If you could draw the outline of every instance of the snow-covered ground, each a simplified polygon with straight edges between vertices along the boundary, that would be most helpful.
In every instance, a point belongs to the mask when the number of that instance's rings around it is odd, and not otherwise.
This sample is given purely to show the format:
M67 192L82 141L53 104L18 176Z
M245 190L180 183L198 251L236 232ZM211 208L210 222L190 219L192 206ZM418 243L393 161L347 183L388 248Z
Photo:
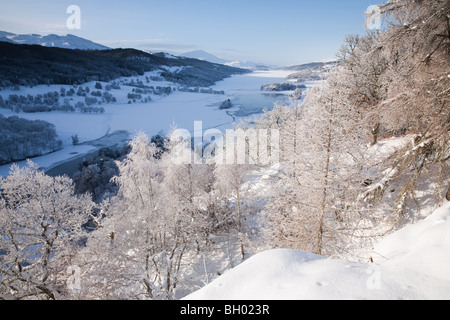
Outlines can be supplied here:
M232 128L234 119L229 113L238 111L240 98L252 96L262 97L260 101L268 101L269 105L271 100L265 100L260 91L261 85L273 82L285 82L285 77L290 73L285 71L262 71L249 74L233 76L217 83L212 89L225 92L225 95L174 91L168 96L149 95L153 102L144 103L136 102L129 105L127 95L133 90L126 83L142 81L146 86L177 87L178 85L165 81L146 81L146 77L158 76L158 72L150 72L138 77L123 78L115 81L121 88L108 91L117 99L116 103L100 105L106 110L103 114L90 114L58 112L40 113L21 113L17 114L9 110L0 108L0 113L6 116L16 115L31 120L44 120L54 124L59 137L63 142L64 149L56 153L32 159L42 168L49 168L65 160L91 152L96 148L88 145L72 146L72 135L78 135L81 143L95 140L117 131L128 131L131 138L140 131L144 131L147 135L151 136L161 133L166 133L174 126L194 132L194 121L202 121L204 130L211 128L217 128L223 131ZM54 85L49 86L42 85L32 88L21 87L19 92L11 89L0 91L0 95L6 100L11 94L24 95L36 95L55 91L59 92L62 86L68 91L72 86ZM219 110L219 107L227 98L236 102L236 107L230 110ZM10 165L0 166L0 176L5 176L9 171ZM95 86L96 82L90 82L80 86L90 88L91 92L96 90ZM71 99L73 104L79 101L84 101L84 97L73 95ZM18 165L27 165L25 161ZM103 89L108 84L102 83ZM268 106L260 106L261 109Z
M187 296L184 300L360 300L364 299L371 300L424 300L450 300L450 202L446 202L443 206L423 221L406 227L387 237L376 245L372 253L373 263L364 264L330 259L299 251L282 249L265 251L254 256L193 294Z

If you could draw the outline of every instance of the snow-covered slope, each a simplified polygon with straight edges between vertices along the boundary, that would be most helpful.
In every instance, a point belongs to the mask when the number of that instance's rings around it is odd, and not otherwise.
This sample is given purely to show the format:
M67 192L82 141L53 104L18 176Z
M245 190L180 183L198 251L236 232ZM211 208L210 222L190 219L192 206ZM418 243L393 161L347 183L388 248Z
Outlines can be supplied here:
M190 58L207 61L212 63L223 64L224 64L230 61L223 59L222 59L202 50L197 50L195 51L187 52L180 55L184 57Z
M19 44L36 45L40 45L48 47L56 47L70 49L93 50L105 50L109 48L86 39L82 38L69 34L65 36L61 36L54 34L45 35L45 36L37 34L20 34L22 35L1 31L0 32L0 41L2 41Z
M364 264L328 259L308 253L291 250L271 250L256 255L202 289L186 297L186 300L305 300L313 299L318 300L403 299L413 300L420 299L432 299L445 300L450 299L450 203L447 203L422 222L407 227L389 236L378 244L373 251L374 264Z
M0 36L0 42L15 43L15 42L11 40L6 37Z

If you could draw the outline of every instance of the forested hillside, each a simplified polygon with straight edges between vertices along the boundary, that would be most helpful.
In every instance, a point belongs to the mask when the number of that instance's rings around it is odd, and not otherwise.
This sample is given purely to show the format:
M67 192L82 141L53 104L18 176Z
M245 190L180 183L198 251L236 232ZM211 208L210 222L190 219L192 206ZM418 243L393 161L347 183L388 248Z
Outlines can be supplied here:
M157 70L162 66L173 67L191 67L178 73L176 77L166 72L169 81L191 86L210 86L216 82L232 75L246 73L246 70L214 64L199 60L184 58L172 59L132 49L96 50L75 50L40 46L36 45L18 45L0 41L0 78L2 82L0 86L7 87L15 85L33 86L40 84L81 84L92 81L101 81L108 82L118 78L141 75L148 71Z

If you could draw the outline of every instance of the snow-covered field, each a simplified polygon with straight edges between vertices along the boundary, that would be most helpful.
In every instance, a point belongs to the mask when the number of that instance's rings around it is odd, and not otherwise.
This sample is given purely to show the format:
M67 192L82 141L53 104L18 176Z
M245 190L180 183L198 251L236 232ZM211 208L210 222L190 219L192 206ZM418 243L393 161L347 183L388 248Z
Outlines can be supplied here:
M446 300L450 299L450 202L448 202L426 219L414 225L410 225L379 242L374 248L371 256L374 262L365 264L328 259L313 254L291 250L272 250L263 252L256 255L217 279L202 289L186 297L185 300L376 300Z
M64 147L62 151L33 159L41 168L48 169L61 162L93 151L95 148L89 145L72 146L72 135L78 135L81 143L96 140L115 131L128 131L131 138L140 131L144 131L147 135L151 136L161 133L166 133L174 126L194 132L194 121L202 121L204 130L211 128L217 128L224 131L232 127L234 118L228 114L238 111L240 96L255 96L265 100L259 88L264 84L275 82L285 82L285 77L291 72L281 71L261 71L249 74L233 76L217 83L212 89L219 91L223 90L226 95L182 92L176 91L167 96L159 96L151 95L152 102L145 103L137 102L128 105L127 94L131 92L132 87L122 84L120 89L114 89L109 92L117 99L116 103L100 105L106 110L103 114L90 114L58 112L42 113L15 113L9 110L0 108L0 113L6 116L16 115L31 120L44 120L54 124ZM68 91L72 86L51 85L53 86L40 85L33 88L27 88L21 87L20 91L8 90L0 91L0 95L6 100L11 94L24 95L36 95L55 91L59 92L62 86ZM175 87L178 85L165 81L152 81L146 84L145 77L157 75L150 72L143 76L120 79L116 82L143 81L146 85ZM236 103L236 107L229 110L219 110L219 106L228 98ZM0 166L0 177L8 174L10 165ZM81 85L90 88L92 93L95 88L95 81ZM73 102L83 101L84 97L72 96ZM18 165L26 165L25 160ZM107 83L102 83L103 89Z

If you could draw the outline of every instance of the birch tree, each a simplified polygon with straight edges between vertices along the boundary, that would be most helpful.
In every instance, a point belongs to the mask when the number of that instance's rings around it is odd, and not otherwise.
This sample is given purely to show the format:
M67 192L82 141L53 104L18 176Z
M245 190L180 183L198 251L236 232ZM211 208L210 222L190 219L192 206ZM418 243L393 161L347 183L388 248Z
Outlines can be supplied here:
M104 203L104 217L100 222L100 226L88 243L86 249L78 256L83 274L85 292L82 293L87 297L101 297L105 299L164 299L170 297L171 291L170 280L166 276L171 273L166 266L170 256L165 240L169 241L171 235L168 231L171 225L165 214L166 212L162 203L160 188L161 182L161 172L156 157L160 152L154 144L150 143L147 135L140 132L130 144L131 150L127 158L117 164L120 174L112 179L120 187L117 197L112 198L109 203Z
M75 196L73 182L68 177L58 177L54 178L47 176L36 165L29 160L28 167L22 168L14 165L8 177L0 179L0 246L2 253L0 257L0 298L9 299L46 299L51 300L62 299L72 296L66 282L70 276L67 269L73 265L73 259L76 253L80 248L82 239L88 236L82 227L92 215L93 203L88 196Z
M256 169L256 165L258 156L258 135L255 129L244 123L235 126L235 130L228 130L224 140L226 141L221 149L217 150L218 154L216 160L214 172L215 180L215 189L218 194L219 201L223 203L228 201L234 204L235 209L234 224L237 231L237 238L240 250L240 254L243 261L246 257L246 251L245 247L246 237L246 229L245 225L246 215L246 205L250 200L246 188L248 180L248 175L252 169Z
M211 173L206 164L194 164L194 153L190 147L190 139L170 139L165 143L166 151L162 154L145 134L141 133L131 143L131 151L126 160L117 163L120 173L114 180L119 187L119 194L105 207L106 217L101 222L101 226L89 242L84 254L79 257L81 266L90 291L96 291L95 295L106 298L145 299L161 299L168 300L177 298L178 290L188 288L182 274L190 271L192 262L184 258L187 253L202 254L214 228L214 217L210 211L210 200L208 196L212 189ZM83 292L89 296L91 292Z

